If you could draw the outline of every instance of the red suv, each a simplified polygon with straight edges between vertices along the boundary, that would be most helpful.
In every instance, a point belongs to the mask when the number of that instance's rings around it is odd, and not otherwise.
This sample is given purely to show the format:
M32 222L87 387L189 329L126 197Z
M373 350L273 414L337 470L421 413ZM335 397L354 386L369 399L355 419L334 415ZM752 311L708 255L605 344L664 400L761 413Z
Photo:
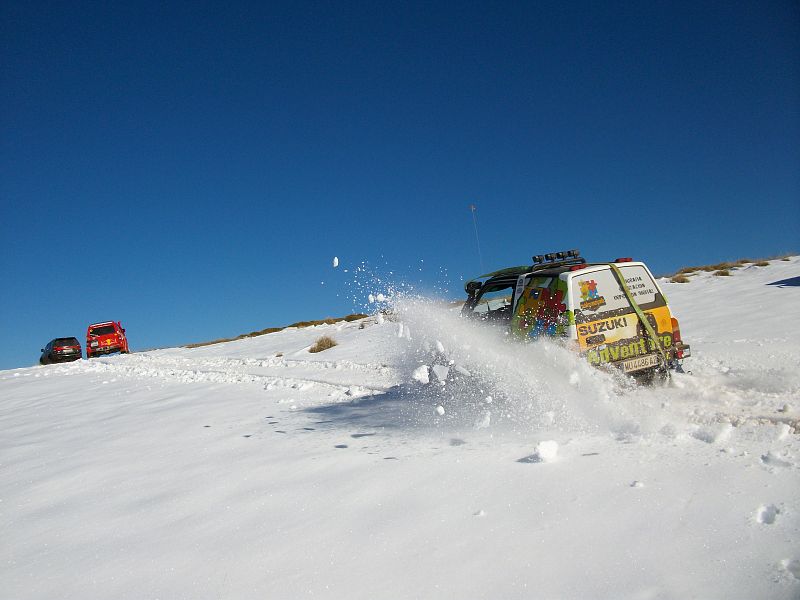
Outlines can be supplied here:
M93 324L88 327L87 334L86 349L87 359L100 355L108 354L114 352L129 353L128 341L125 335L125 329L121 327L121 323L112 321Z

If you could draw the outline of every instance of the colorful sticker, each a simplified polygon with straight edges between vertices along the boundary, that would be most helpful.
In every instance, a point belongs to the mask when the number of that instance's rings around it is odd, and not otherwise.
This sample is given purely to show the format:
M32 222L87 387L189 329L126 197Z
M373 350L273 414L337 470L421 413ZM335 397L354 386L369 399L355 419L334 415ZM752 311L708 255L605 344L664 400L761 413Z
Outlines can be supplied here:
M595 311L606 304L605 298L598 293L596 280L592 279L593 280L582 280L578 281L580 288L581 297L580 308L583 310Z
M565 315L566 306L564 302L566 290L566 283L557 279L550 285L552 280L548 278L533 278L522 293L517 304L512 322L512 330L521 337L536 338L542 335L556 336L564 333L566 320Z
M576 330L579 346L585 353L589 362L596 365L635 357L656 352L657 348L646 332L644 327L635 313L630 313L578 324ZM671 315L667 307L663 306L645 312L646 317L655 332L662 348L669 349L672 345Z

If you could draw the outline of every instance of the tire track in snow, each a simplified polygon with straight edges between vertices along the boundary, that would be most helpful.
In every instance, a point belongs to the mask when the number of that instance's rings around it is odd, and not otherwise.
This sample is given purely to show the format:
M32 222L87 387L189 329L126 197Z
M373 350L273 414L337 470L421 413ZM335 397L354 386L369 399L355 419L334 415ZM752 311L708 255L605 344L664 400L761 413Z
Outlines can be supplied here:
M345 399L352 399L385 393L393 385L366 385L362 383L331 382L316 378L274 375L248 372L254 368L273 368L282 366L273 359L239 359L219 358L194 360L176 357L163 357L142 355L115 357L109 361L96 361L77 363L79 367L70 369L71 373L83 372L112 373L133 378L153 378L188 383L261 384L265 390L282 389L293 389L301 391L317 388L329 391L329 396ZM372 367L352 363L344 366L351 371L377 371L385 374L386 367ZM323 371L331 368L339 370L338 363L328 362L316 370ZM298 361L307 366L308 361Z

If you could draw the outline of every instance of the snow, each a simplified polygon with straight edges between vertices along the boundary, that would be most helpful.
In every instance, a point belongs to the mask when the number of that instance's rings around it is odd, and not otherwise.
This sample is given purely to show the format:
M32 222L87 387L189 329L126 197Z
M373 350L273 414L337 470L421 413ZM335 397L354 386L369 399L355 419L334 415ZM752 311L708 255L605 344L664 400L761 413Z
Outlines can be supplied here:
M4 597L19 599L82 598L508 598L797 598L800 593L799 343L800 259L735 270L730 278L699 274L686 284L663 284L693 355L667 387L637 388L622 378L593 369L559 344L512 345L501 333L461 321L452 308L414 299L392 299L390 312L362 321L297 329L193 349L178 348L0 372L0 578ZM313 355L306 350L321 334L334 336L338 346Z
M339 260L338 256L334 256L332 262L332 264L333 268L337 268L339 265Z
M417 381L423 384L429 384L429 367L426 365L422 365L414 370L412 374L412 378Z
M558 452L558 442L554 440L546 440L538 442L534 455L539 462L552 462L556 460Z

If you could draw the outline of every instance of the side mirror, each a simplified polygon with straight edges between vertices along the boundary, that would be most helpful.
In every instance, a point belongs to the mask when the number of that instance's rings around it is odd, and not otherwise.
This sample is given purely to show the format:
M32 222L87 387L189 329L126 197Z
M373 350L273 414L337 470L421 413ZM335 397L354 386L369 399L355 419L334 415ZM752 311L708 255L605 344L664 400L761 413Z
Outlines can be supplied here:
M121 329L122 333L125 333L126 330L123 328Z

